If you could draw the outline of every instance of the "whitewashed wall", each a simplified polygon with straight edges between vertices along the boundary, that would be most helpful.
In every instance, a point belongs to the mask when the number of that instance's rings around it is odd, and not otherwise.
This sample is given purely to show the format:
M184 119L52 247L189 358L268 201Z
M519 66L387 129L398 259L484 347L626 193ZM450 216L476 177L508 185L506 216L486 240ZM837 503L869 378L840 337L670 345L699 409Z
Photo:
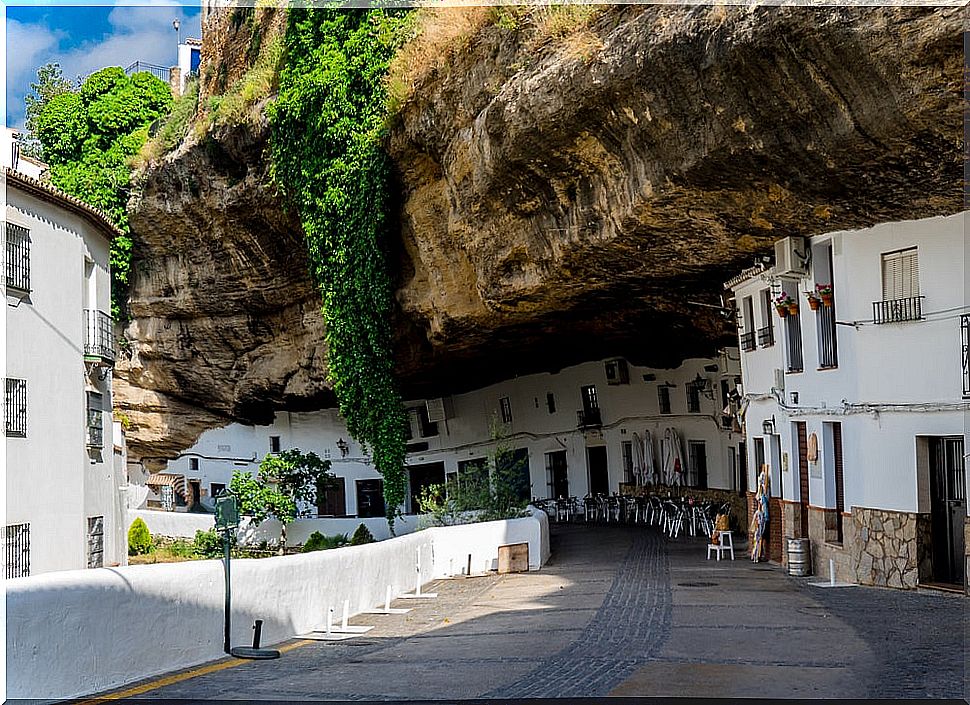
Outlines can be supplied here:
M49 699L77 697L117 687L158 674L222 657L224 581L220 561L194 561L109 569L60 572L6 581L7 629L7 697ZM367 545L275 558L232 561L233 645L250 644L254 619L264 619L263 643L269 645L324 625L329 605L340 612L344 600L349 600L352 614L382 603L388 584L398 593L414 590L416 553L420 550L423 582L450 573L457 553L471 553L483 563L496 556L499 543L530 540L530 563L548 558L548 521L540 511L535 516L510 521L431 529Z
M7 469L6 525L30 523L30 573L82 568L87 565L87 518L104 516L104 565L124 563L126 545L121 523L120 484L113 460L110 380L85 371L83 315L87 290L91 307L110 313L109 242L91 224L66 210L21 191L11 179L7 182L6 220L30 230L30 296L24 299L7 292L6 377L27 380L27 437L6 437ZM89 452L86 443L86 390L102 393L103 446L96 452ZM94 285L90 290L85 279L85 258L94 263Z
M809 498L812 506L835 507L834 458L823 450L831 441L831 422L842 422L845 505L913 512L929 510L927 470L917 463L917 437L966 434L966 399L962 397L960 315L969 311L965 283L966 213L952 216L883 224L863 230L834 232L811 239L813 248L832 244L836 318L847 325L837 325L838 368L819 370L816 318L802 293L799 300L803 343L804 372L786 375L783 403L772 396L775 368L784 369L785 336L780 320L773 311L766 320L755 305L755 327L760 328L770 321L775 328L775 346L741 354L745 393L753 398L747 411L749 487L754 487L754 438L764 438L775 491L786 499L798 500L797 447L791 423L804 420L808 434L817 434L820 458L809 466ZM924 320L872 325L872 303L881 300L881 253L917 246ZM739 309L745 296L758 296L769 284L756 277L734 288ZM814 275L798 283L799 293L811 288L820 278ZM761 429L764 420L773 420L777 434L766 437ZM911 409L889 405L923 404ZM792 401L792 392L798 392L798 403ZM857 405L869 405L871 410L860 410ZM774 446L779 451L772 457L769 449Z

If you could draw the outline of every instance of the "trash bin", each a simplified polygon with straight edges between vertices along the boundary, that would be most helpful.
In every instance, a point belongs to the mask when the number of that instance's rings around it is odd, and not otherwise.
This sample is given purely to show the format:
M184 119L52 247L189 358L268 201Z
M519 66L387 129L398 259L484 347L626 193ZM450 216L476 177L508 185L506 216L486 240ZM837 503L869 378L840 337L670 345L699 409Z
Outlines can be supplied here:
M788 571L791 576L800 577L811 575L811 557L810 540L802 538L788 538Z

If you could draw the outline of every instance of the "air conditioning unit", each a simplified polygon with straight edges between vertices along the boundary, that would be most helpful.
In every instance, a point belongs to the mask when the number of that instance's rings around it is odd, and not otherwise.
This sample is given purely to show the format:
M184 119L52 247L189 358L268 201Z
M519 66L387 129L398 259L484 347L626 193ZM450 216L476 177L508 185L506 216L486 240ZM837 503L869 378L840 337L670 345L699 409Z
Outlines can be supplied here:
M778 390L783 392L785 388L785 376L784 371L780 368L774 368L774 388Z
M810 254L806 238L799 236L789 236L775 243L775 275L781 278L798 279L809 275L808 267L810 259Z
M435 423L444 421L451 417L449 405L444 398L426 399L426 407L429 422Z

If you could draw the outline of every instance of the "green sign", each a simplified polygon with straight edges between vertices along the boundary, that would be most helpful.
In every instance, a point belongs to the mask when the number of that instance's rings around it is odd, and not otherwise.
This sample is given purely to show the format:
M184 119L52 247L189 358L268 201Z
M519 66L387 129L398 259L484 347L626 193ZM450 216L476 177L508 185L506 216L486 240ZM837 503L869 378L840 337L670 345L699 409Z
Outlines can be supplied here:
M233 495L229 494L224 494L216 498L215 503L215 529L222 530L237 528L239 524L239 511L237 498Z

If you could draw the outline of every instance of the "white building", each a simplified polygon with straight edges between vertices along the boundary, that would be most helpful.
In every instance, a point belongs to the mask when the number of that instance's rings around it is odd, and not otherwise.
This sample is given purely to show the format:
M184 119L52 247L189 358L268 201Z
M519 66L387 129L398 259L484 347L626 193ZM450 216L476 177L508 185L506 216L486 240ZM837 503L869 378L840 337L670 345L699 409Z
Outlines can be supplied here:
M201 51L202 43L201 39L189 38L178 45L177 58L177 65L171 69L170 81L176 96L184 93L186 84L190 77L198 75L201 59Z
M482 462L496 445L492 431L497 425L504 437L503 443L527 461L532 496L541 498L618 492L622 483L633 483L635 444L648 429L657 440L666 428L676 428L683 443L687 485L739 490L738 442L744 439L731 431L731 419L721 413L739 378L736 349L716 359L691 359L671 371L635 367L620 359L584 363L553 374L536 374L505 381L482 389L441 399L408 403L412 428L408 455L409 497L403 510L412 514L417 508L413 498L428 484L440 484L470 463ZM316 509L319 515L384 516L381 477L347 432L335 409L306 413L279 413L271 426L232 425L206 432L194 447L168 463L167 472L149 476L136 466L128 470L133 485L149 485L144 506L166 508L191 503L193 497L201 497L201 505L210 505L213 496L227 486L235 469L255 472L265 454L289 448L312 451L331 461L340 486ZM659 444L652 448L659 466Z
M98 211L10 166L13 161L8 139L3 155L5 178L6 365L5 376L6 482L6 524L3 537L6 578L49 571L122 564L127 561L119 477L115 467L111 420L111 370L114 358L110 297L109 247L118 230Z
M750 488L760 465L769 466L772 491L771 558L783 561L783 537L810 537L816 572L828 575L829 559L834 559L838 580L910 588L920 583L965 584L966 478L964 470L966 419L970 389L967 356L968 310L965 285L966 215L962 214L916 221L889 223L858 231L829 233L808 239L790 238L777 243L775 265L752 267L726 284L735 297L739 319ZM832 285L832 301L812 311L807 295L820 285ZM798 311L781 317L773 302L784 292L798 303Z

